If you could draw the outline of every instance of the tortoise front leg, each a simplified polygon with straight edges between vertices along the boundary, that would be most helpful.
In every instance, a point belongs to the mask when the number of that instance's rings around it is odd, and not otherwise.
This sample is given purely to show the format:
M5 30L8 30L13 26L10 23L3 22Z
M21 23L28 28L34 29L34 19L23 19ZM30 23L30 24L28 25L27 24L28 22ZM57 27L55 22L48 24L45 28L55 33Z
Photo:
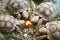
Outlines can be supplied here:
M36 40L39 40L37 39L41 40L47 37L47 35L43 35L36 38Z
M21 29L17 26L16 27L16 31L20 33L22 36L22 32Z

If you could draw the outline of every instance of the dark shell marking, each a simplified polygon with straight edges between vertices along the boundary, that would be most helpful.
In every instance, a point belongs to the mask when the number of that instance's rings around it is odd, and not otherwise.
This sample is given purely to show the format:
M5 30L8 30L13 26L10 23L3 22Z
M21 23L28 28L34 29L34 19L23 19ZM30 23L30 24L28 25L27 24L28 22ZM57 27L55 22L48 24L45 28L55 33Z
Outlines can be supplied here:
M55 18L57 14L56 13L56 9L54 5L53 4L53 3L48 2L45 2L41 3L41 4L37 6L37 10L40 14L40 17L45 18L43 19L51 20Z
M54 22L50 22L46 24L46 28L50 31L48 32L47 32L49 39L56 40L60 40L60 21L52 21Z
M28 6L29 3L25 0L12 0L8 3L7 8L12 11L13 9L16 13L16 11L21 12L25 10L28 10L29 8L29 4Z
M15 29L16 25L15 21L16 21L14 17L8 14L8 12L4 11L1 10L0 13L0 31L9 32Z

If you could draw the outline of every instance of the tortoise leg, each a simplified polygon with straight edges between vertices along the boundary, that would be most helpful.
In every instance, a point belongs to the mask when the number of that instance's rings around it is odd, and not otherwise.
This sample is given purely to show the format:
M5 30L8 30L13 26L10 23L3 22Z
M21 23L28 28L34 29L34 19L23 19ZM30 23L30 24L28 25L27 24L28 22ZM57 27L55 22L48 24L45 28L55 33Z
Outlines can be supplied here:
M21 18L21 14L17 14L17 19L20 20Z
M16 27L16 31L20 33L22 36L22 32L21 29L17 26Z
M41 25L43 20L41 19L39 19L38 24L39 25Z
M36 38L38 40L38 39L41 40L47 37L47 35L43 35Z

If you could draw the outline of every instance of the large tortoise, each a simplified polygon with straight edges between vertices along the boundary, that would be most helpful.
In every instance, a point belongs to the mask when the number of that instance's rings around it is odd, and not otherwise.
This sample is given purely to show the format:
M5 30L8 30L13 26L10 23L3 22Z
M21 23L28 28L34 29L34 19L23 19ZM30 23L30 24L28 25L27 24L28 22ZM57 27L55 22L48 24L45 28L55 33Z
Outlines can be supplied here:
M54 20L57 15L56 10L56 9L53 3L49 2L45 2L41 3L41 4L37 6L37 9L36 7L38 14L39 12L39 15L42 19L46 21L50 21Z
M23 17L28 19L28 17L30 13L30 3L26 0L10 0L6 8L13 14L19 14L21 16L20 14L22 14Z
M52 20L55 20L56 17L57 15L55 6L53 5L53 3L50 2L44 2L38 5L36 8L35 12L31 15L30 19L34 23L40 22L41 23L42 19L43 21L52 21ZM41 19L41 20L40 19ZM39 20L40 20L40 21ZM39 24L39 23L38 23Z

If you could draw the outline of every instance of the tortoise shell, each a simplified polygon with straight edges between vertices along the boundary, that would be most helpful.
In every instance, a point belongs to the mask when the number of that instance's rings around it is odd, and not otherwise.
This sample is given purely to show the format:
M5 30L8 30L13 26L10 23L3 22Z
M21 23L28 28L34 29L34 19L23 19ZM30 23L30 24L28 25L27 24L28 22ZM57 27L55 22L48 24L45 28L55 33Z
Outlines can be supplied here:
M42 17L42 19L50 21L54 19L56 16L57 15L55 5L54 7L53 3L49 2L45 2L41 3L41 4L37 6L37 11L40 15L38 16Z
M7 6L8 9L12 11L13 9L16 13L16 11L21 12L25 10L28 10L29 9L29 5L28 1L24 0L13 0L9 1L9 2Z
M0 0L0 8L5 8L6 7L9 0Z
M51 40L60 40L60 21L52 21L54 22L50 22L46 24L46 27L48 31L47 30L48 38Z
M6 14L0 14L0 31L5 32L10 32L15 29L16 24L15 23L16 20L15 19L13 16Z

